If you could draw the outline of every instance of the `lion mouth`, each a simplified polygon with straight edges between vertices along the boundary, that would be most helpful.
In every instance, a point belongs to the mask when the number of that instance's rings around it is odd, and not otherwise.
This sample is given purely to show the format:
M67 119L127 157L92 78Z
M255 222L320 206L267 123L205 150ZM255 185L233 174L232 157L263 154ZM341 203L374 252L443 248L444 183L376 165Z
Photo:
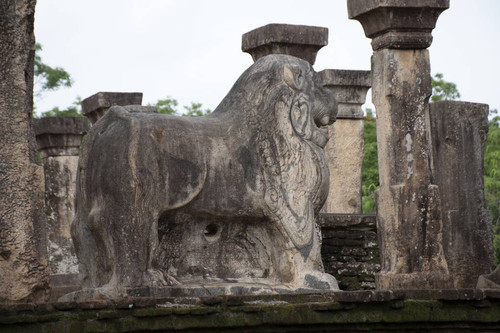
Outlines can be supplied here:
M329 132L327 127L319 127L321 128L316 128L313 132L312 138L311 141L315 144L321 148L325 147L329 139Z

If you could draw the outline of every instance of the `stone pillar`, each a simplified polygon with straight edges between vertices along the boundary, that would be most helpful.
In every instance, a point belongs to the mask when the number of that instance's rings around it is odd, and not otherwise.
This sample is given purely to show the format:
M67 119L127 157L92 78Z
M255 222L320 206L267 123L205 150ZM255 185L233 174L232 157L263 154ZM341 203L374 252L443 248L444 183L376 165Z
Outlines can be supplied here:
M490 273L493 262L493 250L491 232L492 228L491 217L486 208L484 194L483 165L483 153L488 131L488 105L454 101L442 101L430 104L430 118L435 182L439 186L441 198L443 215L443 246L450 273L453 277L455 288L475 288L478 276Z
M372 97L377 113L377 131L380 190L376 193L377 221L381 260L381 271L376 277L377 289L429 289L454 287L443 249L443 224L439 188L434 182L431 153L428 98L431 94L431 83L429 54L426 49L432 42L431 32L440 13L449 7L449 0L376 0L372 1L358 0L348 0L349 18L360 21L367 37L372 38L372 70L373 84Z
M75 184L78 165L79 148L83 138L90 126L90 122L84 117L50 117L48 118L36 119L34 125L38 148L45 175L45 194L46 210L48 218L48 245L51 282L51 287L78 285L77 275L78 271L78 264L70 233L70 227L74 217Z
M332 91L338 103L338 112L336 122L329 126L330 139L325 149L330 171L330 187L328 197L323 209L325 213L362 214L362 165L364 153L364 140L363 113L361 106L365 103L367 91L371 86L371 75L369 71L344 70L327 69L319 72L320 84Z
M93 124L99 119L114 105L125 106L129 105L140 106L142 102L142 98L143 94L134 92L134 93L106 92L99 92L83 100L81 105L83 115L87 117L91 122ZM145 107L148 108L155 108L153 107Z
M281 24L269 24L244 34L242 37L242 51L251 54L254 61L264 56L271 54L284 54L297 57L307 61L312 65L315 63L317 52L324 46L328 44L328 28L309 26Z
M49 277L45 231L46 219L44 213L43 195L44 191L43 167L36 165L35 142L32 126L33 98L33 84L35 41L33 32L35 0L0 0L0 159L0 301L42 301L48 298Z

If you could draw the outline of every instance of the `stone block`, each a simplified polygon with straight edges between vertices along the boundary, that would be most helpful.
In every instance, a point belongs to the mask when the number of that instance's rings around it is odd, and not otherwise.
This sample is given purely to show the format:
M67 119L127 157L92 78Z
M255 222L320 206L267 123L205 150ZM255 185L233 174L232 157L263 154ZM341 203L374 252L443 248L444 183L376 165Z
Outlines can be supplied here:
M493 262L493 250L491 234L492 227L490 215L486 208L484 193L483 166L483 153L488 131L488 105L455 101L443 101L430 104L430 115L431 135L435 182L439 186L443 213L443 242L444 250L450 272L453 277L455 288L472 288L476 286L477 279L480 275L490 273Z
M373 0L369 1L365 0L347 0L349 18L357 20L362 24L366 37L371 38L373 50L378 50L383 48L400 49L420 49L429 47L432 42L432 35L431 33L435 26L440 13L449 8L449 0Z
M246 33L242 37L242 51L251 54L254 61L264 56L271 54L284 54L297 57L307 61L312 65L315 63L317 52L324 46L328 45L328 29L321 27L299 25L279 24L269 24Z
M119 92L99 92L83 100L81 105L83 115L87 117L91 122L93 124L105 114L109 108L115 105L123 106L132 105L140 105L142 102L142 98L143 94L138 92L129 93Z

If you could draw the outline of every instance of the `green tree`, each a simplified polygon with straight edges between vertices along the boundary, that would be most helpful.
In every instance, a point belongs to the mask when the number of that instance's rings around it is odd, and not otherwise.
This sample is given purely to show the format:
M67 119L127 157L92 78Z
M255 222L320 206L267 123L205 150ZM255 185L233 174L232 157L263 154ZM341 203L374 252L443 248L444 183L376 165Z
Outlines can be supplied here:
M42 112L40 117L79 117L83 116L81 110L81 98L77 97L75 101L72 104L72 105L64 109L60 109L59 107L55 107L48 111Z
M168 95L167 98L158 100L153 106L157 108L159 113L164 114L172 115L193 116L201 116L206 115L211 113L211 109L203 109L201 103L191 102L191 106L184 106L184 112L179 112L178 108L178 101ZM152 105L151 103L147 105Z
M489 122L489 131L487 140L485 145L484 162L484 180L485 198L487 207L491 212L494 232L493 241L495 253L495 262L498 266L500 262L500 169L500 117L497 110L493 109L489 112L494 116Z
M443 100L456 100L460 98L460 94L455 83L445 81L443 78L444 77L442 73L438 73L433 77L431 78L432 82L432 92L431 101L435 102Z
M197 103L191 102L191 105L189 106L184 106L184 108L186 111L187 112L182 115L185 116L201 116L206 115L211 113L211 110L209 109L202 109L202 105L201 103Z
M47 91L51 91L56 90L62 87L71 87L73 82L73 81L70 75L67 71L60 67L52 67L44 63L42 60L40 53L42 50L42 46L40 43L36 43L36 49L34 63L34 67L35 85L39 90L35 92L35 96L40 97L41 94Z
M158 113L172 115L177 115L177 108L178 104L177 100L172 98L169 96L166 97L168 98L159 100L153 105L157 108L158 112ZM147 104L150 105L151 107L151 104Z
M362 167L362 205L363 213L375 213L375 205L374 194L375 190L379 188L378 161L376 131L376 120L371 109L367 108L366 111L366 116L363 118L364 122L364 157Z

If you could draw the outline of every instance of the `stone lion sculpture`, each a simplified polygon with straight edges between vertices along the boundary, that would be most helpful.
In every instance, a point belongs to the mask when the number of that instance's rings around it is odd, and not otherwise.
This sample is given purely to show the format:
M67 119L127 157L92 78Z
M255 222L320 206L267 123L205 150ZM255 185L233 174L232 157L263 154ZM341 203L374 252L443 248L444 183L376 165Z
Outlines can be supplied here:
M212 283L250 283L294 289L338 289L337 282L331 275L324 274L320 254L320 234L315 219L327 196L329 173L323 149L328 139L328 132L325 126L334 122L337 110L336 102L331 92L318 85L315 72L307 62L291 56L271 55L259 60L241 75L229 93L211 115L200 117L181 117L156 114L129 113L122 107L113 107L91 129L82 147L77 181L76 216L72 226L72 234L80 264L83 287L96 288L185 285L204 285Z

